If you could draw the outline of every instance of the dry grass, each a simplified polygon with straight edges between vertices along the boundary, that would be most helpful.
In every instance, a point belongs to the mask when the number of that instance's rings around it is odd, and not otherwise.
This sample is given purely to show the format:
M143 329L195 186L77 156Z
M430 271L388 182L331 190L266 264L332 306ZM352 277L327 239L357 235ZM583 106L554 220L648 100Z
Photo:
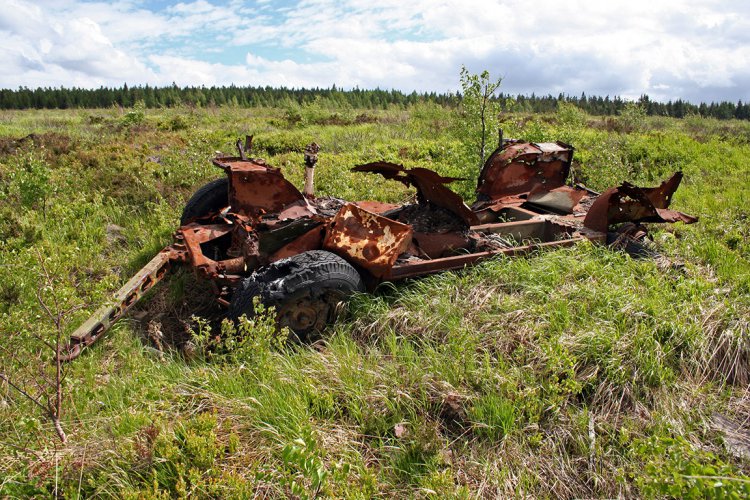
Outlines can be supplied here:
M716 381L729 383L739 387L750 387L750 318L745 317L735 318L728 315L725 307L717 306L704 312L702 321L703 343L696 351L697 357L697 371L699 375Z

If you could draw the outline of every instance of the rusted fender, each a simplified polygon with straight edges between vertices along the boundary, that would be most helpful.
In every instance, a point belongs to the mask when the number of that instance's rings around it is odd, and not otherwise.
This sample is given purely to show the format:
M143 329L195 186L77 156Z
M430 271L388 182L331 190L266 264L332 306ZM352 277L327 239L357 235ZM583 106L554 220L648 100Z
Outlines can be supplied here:
M416 188L419 203L429 202L452 212L461 219L469 226L480 224L477 216L464 202L460 196L449 189L446 184L458 180L463 180L462 178L444 177L429 169L421 168L406 169L403 165L388 162L380 161L355 166L351 171L378 173L388 179L395 180Z
M699 218L667 208L683 177L682 172L678 172L655 188L642 188L626 182L618 187L609 189L596 198L589 210L584 221L584 227L599 232L606 233L610 225L625 222L667 222L672 223L680 221L689 224L697 222Z

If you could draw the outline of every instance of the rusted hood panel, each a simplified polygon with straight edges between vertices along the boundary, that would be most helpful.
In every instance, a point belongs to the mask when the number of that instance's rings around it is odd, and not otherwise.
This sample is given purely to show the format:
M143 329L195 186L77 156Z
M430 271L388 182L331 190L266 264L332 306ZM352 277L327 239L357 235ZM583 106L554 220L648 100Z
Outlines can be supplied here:
M292 205L303 207L306 215L314 213L312 209L300 191L283 176L280 169L268 166L261 160L245 160L233 157L213 159L213 163L226 171L230 181L229 201L233 211L254 217L269 213L278 213ZM300 216L299 207L295 213Z

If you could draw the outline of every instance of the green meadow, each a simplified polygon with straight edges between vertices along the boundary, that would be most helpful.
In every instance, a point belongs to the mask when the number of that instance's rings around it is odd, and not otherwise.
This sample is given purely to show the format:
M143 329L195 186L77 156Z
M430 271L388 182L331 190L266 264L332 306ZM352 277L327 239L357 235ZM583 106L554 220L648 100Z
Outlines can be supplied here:
M373 293L353 297L346 314L313 344L283 345L276 342L269 318L263 316L216 341L218 310L190 270L178 270L155 289L101 341L63 369L60 423L68 439L62 444L42 406L56 397L52 346L58 334L68 335L172 238L184 203L198 187L224 174L208 161L217 151L232 154L237 138L254 133L253 156L263 157L301 188L304 146L313 140L322 147L316 172L317 195L404 203L414 192L400 184L349 171L356 164L383 159L466 179L452 186L471 204L479 165L453 110L429 103L385 109L355 109L319 99L312 104L283 108L208 108L0 111L0 410L0 497L247 498L356 498L641 497L748 498L750 488L750 122L690 117L680 119L647 117L632 108L618 117L592 117L567 104L553 114L506 113L500 117L505 136L537 141L561 140L575 145L574 179L598 191L625 181L653 186L679 169L685 176L671 207L701 218L697 225L651 225L654 244L668 260L634 259L623 252L590 244L485 262L477 267L380 287Z

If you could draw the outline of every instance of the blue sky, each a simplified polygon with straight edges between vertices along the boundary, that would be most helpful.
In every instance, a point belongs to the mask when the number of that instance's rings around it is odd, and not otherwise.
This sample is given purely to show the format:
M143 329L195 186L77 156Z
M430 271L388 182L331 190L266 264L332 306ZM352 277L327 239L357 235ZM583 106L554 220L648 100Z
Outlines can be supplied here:
M383 0L217 1L211 0L161 1L0 0L0 88L49 86L86 87L133 85L261 85L303 87L375 88L445 92L458 90L458 73L463 64L475 73L485 69L504 78L502 90L511 93L614 95L636 98L644 92L659 100L682 98L693 101L750 100L750 3L721 0L627 0L535 0Z

